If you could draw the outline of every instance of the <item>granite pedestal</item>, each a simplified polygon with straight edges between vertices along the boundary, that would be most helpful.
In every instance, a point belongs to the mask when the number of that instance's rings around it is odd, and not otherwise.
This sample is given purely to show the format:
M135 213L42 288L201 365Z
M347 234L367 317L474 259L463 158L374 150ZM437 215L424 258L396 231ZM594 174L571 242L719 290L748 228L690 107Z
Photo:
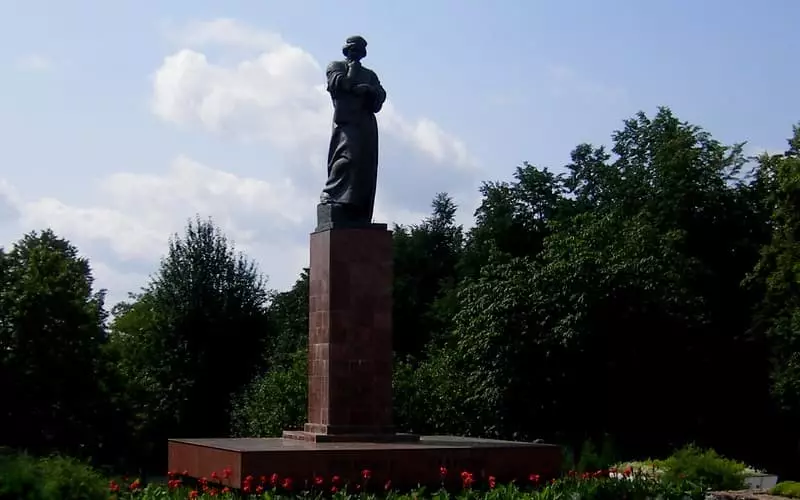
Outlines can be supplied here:
M416 436L396 435L392 423L392 235L382 223L361 226L326 229L313 233L310 240L308 379L308 420L302 431L286 431L283 438L319 442L379 441L383 442L415 440Z
M449 470L445 482L456 488L460 485L460 472L471 472L477 480L494 476L501 482L516 480L521 484L525 483L531 474L539 474L543 480L559 475L561 462L561 448L555 445L526 443L440 436L426 436L413 443L317 442L277 438L204 439L169 440L169 462L171 470L188 473L192 477L211 477L212 472L222 473L227 467L232 473L225 484L238 489L249 474L255 478L277 474L282 478L291 477L295 485L312 484L315 477L322 477L328 486L335 475L343 480L360 483L362 470L370 470L372 484L382 487L389 479L396 488L410 488L420 484L435 487L440 484L440 466Z
M245 476L290 476L299 485L316 477L358 480L363 469L372 471L374 481L391 480L395 486L440 483L439 470L443 466L454 472L451 481L458 481L457 474L466 470L476 476L493 475L499 480L524 479L533 473L545 477L558 474L561 464L561 448L553 445L450 437L423 437L395 432L392 420L392 237L385 225L371 224L337 226L333 217L324 222L321 208L319 228L310 238L310 271L308 373L308 421L301 430L286 430L282 438L198 439L173 439L169 441L169 468L199 478L230 468L229 486L240 487Z

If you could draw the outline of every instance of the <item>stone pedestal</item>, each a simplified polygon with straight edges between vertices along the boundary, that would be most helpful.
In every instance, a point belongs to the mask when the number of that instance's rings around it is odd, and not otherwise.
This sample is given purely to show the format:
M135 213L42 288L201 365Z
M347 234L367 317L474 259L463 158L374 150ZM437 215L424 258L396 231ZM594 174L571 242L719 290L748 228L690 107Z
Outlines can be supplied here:
M310 245L309 348L308 422L302 431L286 431L284 438L312 441L387 441L415 439L411 436L395 436L392 421L392 235L384 224L372 224L359 227L329 228L312 233Z
M227 469L232 474L224 485L239 488L247 476L261 477L273 474L293 478L297 485L321 476L328 482L334 475L353 482L361 482L361 471L368 468L379 485L390 479L397 487L414 487L419 484L437 488L441 485L440 466L453 471L447 479L448 486L460 487L459 472L468 470L481 479L493 475L500 481L524 481L532 472L546 478L558 475L562 456L560 446L444 436L422 437L394 433L392 419L392 237L385 225L338 226L332 216L311 235L308 421L302 430L284 432L283 438L170 439L169 444L169 468L194 478L207 477Z

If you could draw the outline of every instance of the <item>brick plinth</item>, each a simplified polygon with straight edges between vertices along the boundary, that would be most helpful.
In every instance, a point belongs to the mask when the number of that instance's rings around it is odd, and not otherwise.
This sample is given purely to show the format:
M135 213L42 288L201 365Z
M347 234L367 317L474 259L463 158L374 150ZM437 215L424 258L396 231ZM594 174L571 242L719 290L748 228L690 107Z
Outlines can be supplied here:
M392 237L385 225L376 225L354 228L335 228L312 233L310 243L309 348L308 422L302 431L287 431L283 437L307 441L366 440L368 435L378 439L393 434L392 417Z

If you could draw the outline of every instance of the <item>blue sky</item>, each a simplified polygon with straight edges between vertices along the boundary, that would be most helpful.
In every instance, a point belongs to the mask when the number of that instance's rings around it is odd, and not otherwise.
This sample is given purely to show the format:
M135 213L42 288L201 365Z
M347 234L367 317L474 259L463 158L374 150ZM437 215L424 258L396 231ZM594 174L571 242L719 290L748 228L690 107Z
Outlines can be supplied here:
M91 259L100 285L109 288L112 302L143 285L165 250L167 238L196 213L215 218L241 249L257 260L275 288L289 287L307 260L307 236L313 225L314 206L324 175L331 106L322 89L324 64L339 56L343 39L358 32L369 40L367 65L378 73L389 95L389 106L381 114L381 162L377 217L406 223L420 220L436 191L449 191L463 208L461 218L468 224L477 202L477 186L481 180L507 179L522 160L558 169L579 142L607 143L611 132L639 109L652 114L659 105L669 105L680 118L699 124L726 142L748 140L752 150L782 150L793 123L800 121L800 101L797 97L800 1L772 0L763 3L713 0L645 2L629 0L509 1L450 0L399 2L133 0L0 0L0 132L3 136L0 167L0 244L10 243L29 230L50 226L73 241Z

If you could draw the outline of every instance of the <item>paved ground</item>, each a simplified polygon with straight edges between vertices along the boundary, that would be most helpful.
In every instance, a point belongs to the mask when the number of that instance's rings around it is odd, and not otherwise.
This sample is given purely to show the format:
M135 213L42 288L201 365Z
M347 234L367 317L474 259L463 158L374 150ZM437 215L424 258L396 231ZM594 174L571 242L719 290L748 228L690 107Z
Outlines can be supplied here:
M711 492L707 498L714 500L788 500L788 497L769 495L767 491L763 490L745 490L741 491L715 492Z

